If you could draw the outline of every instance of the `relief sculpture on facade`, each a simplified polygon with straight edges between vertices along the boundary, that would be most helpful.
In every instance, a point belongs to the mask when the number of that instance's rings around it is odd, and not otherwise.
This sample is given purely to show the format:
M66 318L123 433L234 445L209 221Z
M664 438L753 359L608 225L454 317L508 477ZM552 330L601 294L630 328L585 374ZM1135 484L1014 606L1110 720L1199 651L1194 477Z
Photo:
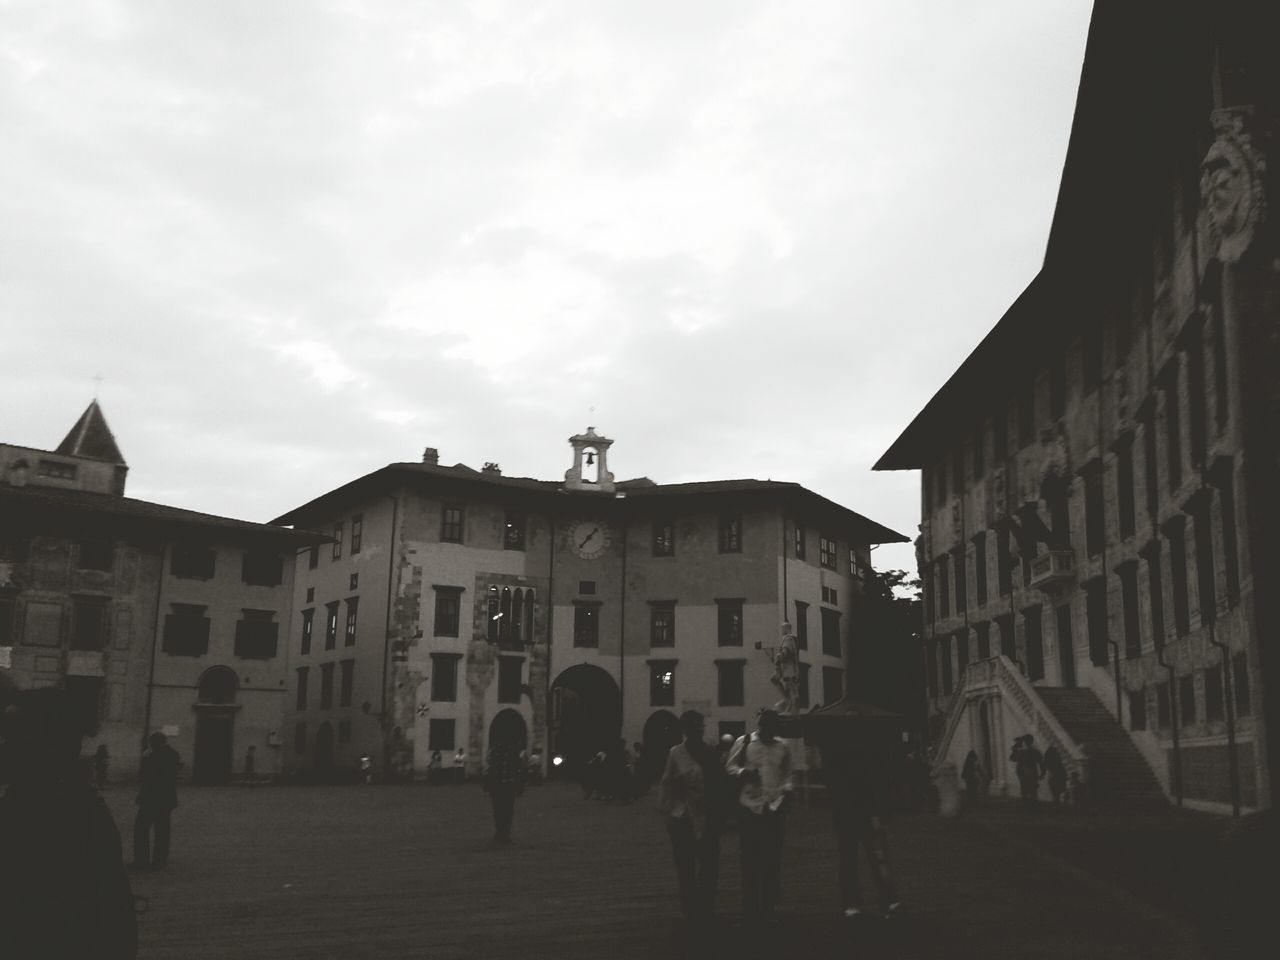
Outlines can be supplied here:
M1244 255L1265 218L1266 204L1263 180L1267 164L1248 127L1253 115L1250 107L1237 107L1213 111L1211 119L1216 138L1201 163L1200 194L1209 248L1222 263L1234 263Z

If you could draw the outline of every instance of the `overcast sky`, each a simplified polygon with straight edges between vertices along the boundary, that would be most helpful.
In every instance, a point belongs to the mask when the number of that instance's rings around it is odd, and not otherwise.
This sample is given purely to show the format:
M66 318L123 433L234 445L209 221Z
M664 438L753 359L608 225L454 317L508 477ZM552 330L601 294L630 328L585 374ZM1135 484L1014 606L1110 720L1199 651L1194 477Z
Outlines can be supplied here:
M1067 141L1090 11L1089 0L617 0L477 2L165 2L0 0L0 315L3 332L0 441L52 448L100 387L100 401L130 466L129 495L213 513L263 521L362 474L437 446L443 463L498 461L506 474L558 479L569 465L568 437L591 424L613 439L613 473L663 482L754 477L795 481L914 538L919 517L918 473L871 473L875 461L1039 269ZM911 546L882 547L876 567L914 567Z

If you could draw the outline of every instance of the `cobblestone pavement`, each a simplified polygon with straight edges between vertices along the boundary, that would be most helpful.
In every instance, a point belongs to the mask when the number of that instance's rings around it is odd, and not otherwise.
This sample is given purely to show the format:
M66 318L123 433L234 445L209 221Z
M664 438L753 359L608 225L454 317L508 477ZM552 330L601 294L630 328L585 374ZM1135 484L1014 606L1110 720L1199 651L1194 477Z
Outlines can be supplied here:
M169 868L133 873L134 892L150 900L140 928L143 958L248 958L659 957L671 956L969 958L1190 958L1204 956L1186 907L1188 891L1166 878L1184 867L1177 859L1211 832L1206 817L1083 818L1046 811L1035 818L1008 804L995 804L954 821L925 814L898 814L890 824L891 849L905 907L891 922L841 918L828 812L820 799L796 806L789 821L784 858L782 923L762 931L745 929L735 920L740 900L738 838L726 836L721 861L720 919L708 932L687 934L676 919L675 877L666 835L651 795L626 806L585 801L572 785L550 784L529 789L517 806L514 844L495 846L487 799L477 786L230 787L181 789ZM121 785L105 792L128 848L132 828L132 789ZM1173 859L1147 863L1154 850Z

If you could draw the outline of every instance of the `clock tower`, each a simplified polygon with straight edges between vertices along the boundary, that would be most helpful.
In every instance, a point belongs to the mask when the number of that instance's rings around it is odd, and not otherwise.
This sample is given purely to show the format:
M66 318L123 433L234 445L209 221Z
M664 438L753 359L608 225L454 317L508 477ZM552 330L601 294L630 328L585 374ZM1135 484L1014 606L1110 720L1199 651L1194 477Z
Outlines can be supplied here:
M613 474L607 470L607 451L613 441L597 434L590 425L585 433L573 436L569 439L574 451L574 464L565 474L565 488L569 490L593 490L603 492L613 492L615 488Z

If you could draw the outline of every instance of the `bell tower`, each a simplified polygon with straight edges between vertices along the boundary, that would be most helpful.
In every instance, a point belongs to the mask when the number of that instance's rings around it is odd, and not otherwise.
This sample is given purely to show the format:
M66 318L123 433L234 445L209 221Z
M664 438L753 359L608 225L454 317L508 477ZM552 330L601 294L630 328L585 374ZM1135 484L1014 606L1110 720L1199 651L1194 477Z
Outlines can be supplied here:
M568 438L574 450L573 466L565 473L565 488L573 490L595 490L603 492L613 492L615 488L613 474L607 470L607 451L613 441L597 434L590 425L584 433Z

